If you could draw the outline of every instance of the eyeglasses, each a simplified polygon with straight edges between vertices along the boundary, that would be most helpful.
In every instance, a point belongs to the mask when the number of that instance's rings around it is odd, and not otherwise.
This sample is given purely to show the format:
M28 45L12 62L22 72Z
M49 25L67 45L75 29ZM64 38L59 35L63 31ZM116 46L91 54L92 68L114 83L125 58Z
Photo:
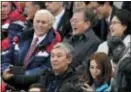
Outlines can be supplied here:
M121 24L121 22L115 21L111 21L113 22L109 22L109 25Z

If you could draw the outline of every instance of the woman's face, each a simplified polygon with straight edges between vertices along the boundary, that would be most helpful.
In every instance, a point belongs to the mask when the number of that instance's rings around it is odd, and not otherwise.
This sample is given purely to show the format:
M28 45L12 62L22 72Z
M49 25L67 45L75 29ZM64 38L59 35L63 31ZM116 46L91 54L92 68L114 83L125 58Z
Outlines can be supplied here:
M90 63L90 65L89 70L93 79L96 80L99 78L97 77L101 75L101 71L100 67L96 62L95 60L91 60Z
M126 31L126 26L122 25L119 19L115 16L112 18L112 20L110 24L110 28L111 36L123 36L124 34L125 29Z

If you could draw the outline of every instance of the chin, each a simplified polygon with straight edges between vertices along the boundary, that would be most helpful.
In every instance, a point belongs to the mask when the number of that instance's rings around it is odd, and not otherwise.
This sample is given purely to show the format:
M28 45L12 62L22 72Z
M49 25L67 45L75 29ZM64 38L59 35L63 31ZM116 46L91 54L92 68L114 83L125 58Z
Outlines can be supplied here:
M77 32L73 32L73 35L77 35L78 33Z

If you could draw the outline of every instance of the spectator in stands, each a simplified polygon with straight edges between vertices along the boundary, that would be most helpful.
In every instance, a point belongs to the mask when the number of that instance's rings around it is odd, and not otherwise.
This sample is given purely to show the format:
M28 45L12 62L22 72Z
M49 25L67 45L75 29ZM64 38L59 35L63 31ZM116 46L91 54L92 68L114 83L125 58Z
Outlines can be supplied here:
M29 30L33 28L33 21L36 11L41 10L39 9L44 9L45 7L43 3L44 2L38 1L28 1L30 2L25 2L24 16L25 15L26 16L26 20L24 29L22 30L26 31Z
M50 56L51 63L51 67L52 65L51 71L44 71L41 76L28 76L14 75L10 74L9 71L11 69L7 69L9 70L4 71L3 76L4 80L5 80L10 84L11 84L17 88L22 88L26 89L27 88L33 83L38 83L38 80L44 87L42 88L46 88L46 91L49 92L63 92L62 89L64 89L64 88L66 84L70 84L75 85L77 83L78 79L77 75L76 74L75 69L70 66L70 65L72 61L73 52L73 47L67 43L63 42L61 43L57 43L53 48L51 52L51 58Z
M97 9L96 10L96 11L99 17L99 13L102 19L103 17L106 21L107 22L109 23L113 17L113 16L118 9L114 6L113 5L113 1L101 1L103 2L97 1L98 5Z
M105 41L107 38L107 37L109 30L109 25L108 24L111 20L113 16L118 9L114 6L113 7L113 2L111 1L100 1L102 2L97 1L95 2L90 2L90 8L92 8L96 16L96 20L93 25L93 28L95 33L101 40Z
M2 71L3 71L9 67L11 65L17 66L21 66L25 68L24 70L25 70L24 74L27 75L33 75L40 74L41 69L45 69L49 68L49 58L50 52L53 46L54 45L58 42L62 41L61 40L59 33L53 30L52 26L54 19L53 15L48 11L46 10L40 10L36 12L34 19L33 25L34 29L23 33L20 39L17 39L17 43L12 44L10 48L4 55L2 61ZM19 72L21 71L19 70L18 70Z
M110 23L110 33L107 39L108 40L99 45L97 52L104 52L110 56L110 58L114 61L111 63L116 64L117 64L119 60L122 56L122 54L124 50L128 45L131 41L131 32L130 30L131 20L129 16L131 16L131 13L126 10L124 10L120 9L120 10L116 12L116 13L113 17L111 22Z
M36 84L32 84L29 88L28 92L46 92L46 91L43 86L43 85L39 83L34 83Z
M131 2L129 1L125 1L127 2L123 1L122 8L123 9L125 9L129 11L130 13L131 11Z
M59 32L62 38L64 38L70 36L71 32L72 32L71 25L69 19L70 21L70 15L68 11L64 8L63 3L64 2L56 2L54 1L52 2L48 1L50 2L45 2L46 8L55 16L55 20L53 26L53 28Z
M130 76L131 74L131 56L130 58L131 54L131 50L130 45L131 47L131 41L130 44L128 44L127 48L123 51L123 55L120 60L118 64L117 69L116 75L114 81L112 83L111 88L111 92L130 92L131 90L131 80L130 82L131 78Z
M0 85L0 90L1 90L1 92L5 92L6 89L6 85L2 79L1 80L2 81ZM1 78L1 77L0 77Z
M63 5L65 8L69 13L70 17L72 17L73 13L73 1L65 1L64 0Z
M24 27L23 25L25 21L25 18L21 15L22 11L22 10L18 2L16 2L12 1L14 2L4 1L2 3L1 1L2 10L1 8L2 12L1 11L2 15L1 17L2 21L2 35L1 33L2 37L2 50L4 50L8 49L10 44L9 41L9 40L12 41L14 36L16 35L20 35L22 32L22 28ZM6 42L6 46L5 44Z
M95 34L92 29L92 23L94 18L94 14L92 10L87 8L88 9L83 9L75 11L74 12L73 16L71 20L72 29L73 29L72 37L70 39L64 40L68 42L74 47L75 51L74 55L73 56L73 61L72 63L73 67L77 68L86 64L83 64L87 62L84 62L84 58L85 60L86 56L89 56L95 52L97 48L101 41L99 39ZM82 70L79 71L82 72Z
M89 60L88 65L87 63L87 67L84 72L84 73L81 78L80 80L80 84L79 84L80 86L83 90L83 92L90 92L88 91L95 92L109 92L110 90L110 83L109 83L111 79L112 71L110 60L108 56L104 53L96 53L94 54L93 54Z
M75 1L73 5L73 11L79 10L80 9L84 9L86 7L86 3L85 5L84 1Z
M25 8L25 3L27 2L23 2L19 1L19 3L22 9L22 13L23 13Z

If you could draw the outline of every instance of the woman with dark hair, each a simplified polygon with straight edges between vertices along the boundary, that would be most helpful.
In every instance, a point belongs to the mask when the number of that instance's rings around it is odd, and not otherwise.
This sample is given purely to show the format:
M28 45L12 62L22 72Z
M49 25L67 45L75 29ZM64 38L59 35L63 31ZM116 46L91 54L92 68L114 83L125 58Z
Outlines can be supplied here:
M109 91L110 87L110 81L112 74L112 69L110 61L108 57L105 53L101 52L103 53L96 53L90 58L88 62L87 67L84 72L84 73L81 78L80 81L80 85L83 90L83 92L86 92L90 91L94 92L94 91L98 92L102 92Z
M130 19L131 13L129 11L122 9L120 9L120 11L119 9L113 17L110 23L110 32L107 38L107 41L106 41L99 45L97 52L104 52L111 58L113 67L114 67L114 69L117 67L118 62L122 56L123 54L124 49L126 48L131 41L131 17ZM116 70L112 70L114 71Z

